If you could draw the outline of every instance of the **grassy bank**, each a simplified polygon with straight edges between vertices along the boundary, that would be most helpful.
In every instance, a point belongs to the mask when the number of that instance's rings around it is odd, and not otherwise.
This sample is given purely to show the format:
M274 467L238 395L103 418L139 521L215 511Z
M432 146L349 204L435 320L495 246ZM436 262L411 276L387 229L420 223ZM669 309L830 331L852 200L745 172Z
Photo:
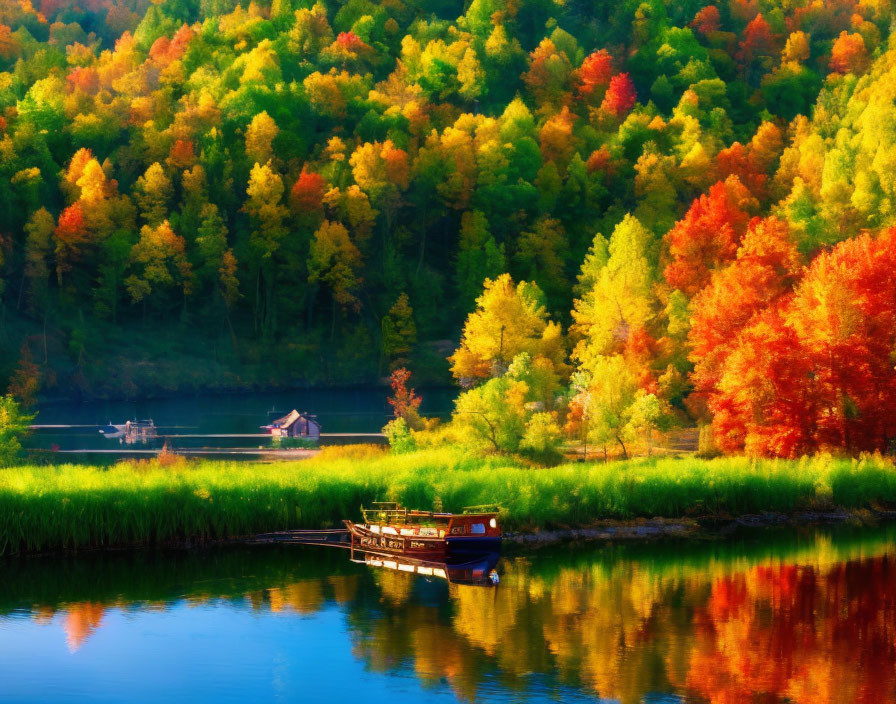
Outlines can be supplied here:
M504 526L511 530L585 526L598 520L661 516L734 515L767 511L786 512L816 508L858 509L896 506L896 470L890 462L877 459L843 460L829 458L755 462L744 458L698 459L641 459L615 463L571 464L548 469L531 469L504 457L473 458L451 447L393 456L371 447L326 451L313 460L271 464L220 462L164 462L122 463L108 469L75 465L0 469L0 554L60 549L222 539L273 530L338 525L343 517L357 517L360 503L389 498L416 507L440 506L445 510L457 510L467 505L498 502L505 508Z

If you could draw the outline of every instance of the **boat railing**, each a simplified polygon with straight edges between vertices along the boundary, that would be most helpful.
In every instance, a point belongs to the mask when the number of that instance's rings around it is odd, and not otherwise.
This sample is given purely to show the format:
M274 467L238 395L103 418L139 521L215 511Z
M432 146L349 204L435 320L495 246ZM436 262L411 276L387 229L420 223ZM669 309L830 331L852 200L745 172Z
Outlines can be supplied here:
M501 505L492 503L494 504L484 504L464 507L462 511L463 514L483 514L500 513L501 509Z
M378 523L387 525L392 524L407 523L408 512L406 508L401 506L396 502L373 502L370 508L361 507L361 512L365 523L370 524Z

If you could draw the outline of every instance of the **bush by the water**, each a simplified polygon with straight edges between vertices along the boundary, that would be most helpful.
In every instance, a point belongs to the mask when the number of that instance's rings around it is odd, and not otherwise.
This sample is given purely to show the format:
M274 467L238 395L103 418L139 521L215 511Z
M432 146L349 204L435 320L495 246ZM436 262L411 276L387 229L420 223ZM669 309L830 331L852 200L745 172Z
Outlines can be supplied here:
M0 397L0 467L7 467L13 465L19 460L22 453L20 438L29 433L29 425L33 420L35 415L23 412L19 404L10 393Z
M725 515L835 507L858 509L896 505L896 470L891 462L877 457L854 460L822 457L792 461L753 461L745 458L695 459L639 459L626 462L568 464L548 469L531 469L505 456L471 456L449 446L397 455L369 446L325 450L315 459L271 464L228 462L127 462L108 468L72 465L0 469L0 553L225 539L273 530L338 526L343 518L358 518L360 505L376 500L396 500L416 509L438 505L451 512L466 506L497 502L503 507L503 524L507 530L529 530L588 525L596 520L660 516Z

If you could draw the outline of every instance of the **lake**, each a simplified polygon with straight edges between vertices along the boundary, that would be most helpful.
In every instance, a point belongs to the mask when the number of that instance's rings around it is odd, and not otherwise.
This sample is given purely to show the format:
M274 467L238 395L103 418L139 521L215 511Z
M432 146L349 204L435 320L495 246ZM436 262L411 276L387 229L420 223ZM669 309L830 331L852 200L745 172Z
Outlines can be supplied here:
M775 702L865 704L896 701L896 526L871 529L846 528L754 533L724 540L618 545L580 545L502 557L499 586L468 586L350 562L343 552L315 547L279 546L223 548L198 552L120 552L63 558L39 557L0 562L0 699L4 702L206 702L557 702Z
M260 427L294 409L317 415L324 433L378 433L393 415L387 399L391 392L387 387L347 389L301 389L285 391L193 396L127 401L58 402L40 405L35 424L46 426L73 426L41 428L25 440L26 447L35 449L88 450L121 449L119 441L104 438L98 431L100 426L132 419L152 419L162 435L169 436L169 448L247 448L270 445L270 439L246 437L208 437L232 434L251 435L261 433ZM422 398L421 412L425 415L446 418L450 415L457 390L444 387L418 390ZM326 439L328 443L346 441L338 439Z

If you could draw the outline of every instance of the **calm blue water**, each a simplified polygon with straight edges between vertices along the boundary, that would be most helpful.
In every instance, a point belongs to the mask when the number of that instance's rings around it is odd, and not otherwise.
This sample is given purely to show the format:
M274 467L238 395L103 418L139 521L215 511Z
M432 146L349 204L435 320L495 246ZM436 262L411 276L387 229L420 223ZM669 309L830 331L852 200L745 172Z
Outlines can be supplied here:
M346 554L321 548L264 546L170 553L160 552L94 554L67 558L35 558L0 562L0 702L500 702L725 702L873 704L896 701L896 528L758 534L710 543L570 547L502 558L498 587L465 586L347 562Z
M105 439L98 433L98 426L110 423L122 423L129 419L152 419L163 434L171 436L169 445L172 449L205 447L238 448L268 446L271 440L263 438L179 437L185 435L261 434L260 426L295 409L317 415L324 433L377 433L393 415L386 399L391 393L388 388L362 389L304 389L287 392L217 395L135 401L109 401L52 403L41 406L34 422L39 425L65 425L82 427L40 429L25 441L27 447L45 449L117 449L119 441ZM421 410L425 415L445 418L450 415L456 391L447 387L418 391L423 399ZM329 443L341 441L330 438Z

